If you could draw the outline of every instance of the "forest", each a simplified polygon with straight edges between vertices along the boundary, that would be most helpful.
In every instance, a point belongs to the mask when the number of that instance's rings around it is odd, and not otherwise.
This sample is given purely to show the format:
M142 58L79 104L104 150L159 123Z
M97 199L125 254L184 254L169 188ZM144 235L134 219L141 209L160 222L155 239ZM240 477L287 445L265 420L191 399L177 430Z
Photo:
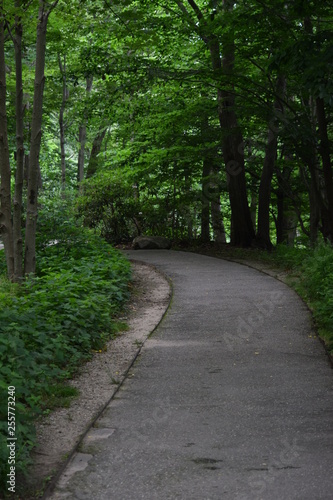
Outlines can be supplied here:
M24 474L34 442L33 418L52 409L54 394L79 365L121 328L115 317L129 296L130 265L115 247L129 244L138 235L168 236L176 248L228 248L232 252L249 252L299 273L299 293L309 302L328 349L333 347L333 186L332 163L333 120L333 11L328 1L280 0L0 0L0 236L5 250L0 252L0 391L15 386L19 408L17 427L22 443L18 468ZM7 407L1 398L0 465L1 486L5 483Z

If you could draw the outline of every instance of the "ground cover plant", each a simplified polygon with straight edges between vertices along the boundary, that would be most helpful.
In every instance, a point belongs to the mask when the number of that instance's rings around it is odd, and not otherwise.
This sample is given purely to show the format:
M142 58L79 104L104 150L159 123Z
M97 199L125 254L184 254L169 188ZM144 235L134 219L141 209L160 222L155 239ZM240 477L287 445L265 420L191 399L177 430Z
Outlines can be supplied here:
M128 296L128 284L130 277L129 263L114 249L98 236L82 228L79 221L75 221L62 200L46 207L40 212L37 274L19 285L9 283L4 274L0 281L0 389L2 394L0 402L0 457L1 491L5 491L8 471L7 424L7 394L9 386L15 386L16 410L16 424L15 435L19 444L16 450L16 473L23 474L29 461L29 454L35 443L33 419L54 407L55 403L66 404L66 397L74 394L66 388L65 380L73 374L79 365L91 357L93 351L100 350L117 331L115 318ZM52 231L53 240L50 245L49 231ZM4 257L0 251L2 263L4 270Z

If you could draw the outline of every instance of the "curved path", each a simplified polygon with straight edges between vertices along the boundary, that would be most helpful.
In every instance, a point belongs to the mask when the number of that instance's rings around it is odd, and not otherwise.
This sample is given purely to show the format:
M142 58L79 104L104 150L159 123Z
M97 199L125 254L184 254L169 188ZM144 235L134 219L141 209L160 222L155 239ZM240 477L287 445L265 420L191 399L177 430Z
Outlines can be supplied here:
M264 274L239 264L188 253L164 251L125 252L132 258L154 264L172 279L175 294L168 314L154 333L146 342L140 356L117 395L105 411L77 456L73 468L62 476L51 499L164 500L168 499L203 500L316 500L333 498L332 476L333 462L333 373L323 348L311 329L311 319L307 308L293 291L283 284Z

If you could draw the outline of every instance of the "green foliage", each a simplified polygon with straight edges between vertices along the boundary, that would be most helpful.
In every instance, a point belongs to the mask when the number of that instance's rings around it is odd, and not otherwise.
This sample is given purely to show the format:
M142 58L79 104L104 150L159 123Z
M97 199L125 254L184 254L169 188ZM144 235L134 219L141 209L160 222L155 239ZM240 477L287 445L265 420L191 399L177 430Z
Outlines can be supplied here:
M333 352L333 249L331 245L320 244L317 248L310 252L301 265L302 274L301 285L301 290L313 311L314 317L318 327L320 335L323 337L329 350Z
M115 173L102 171L83 184L83 195L78 198L77 204L78 212L83 218L85 225L91 228L97 229L101 236L109 242L117 244L124 240L130 239L138 230L135 225L137 219L140 211L139 204L134 196L133 181L128 177L119 178Z
M41 211L38 247L38 269L36 277L28 279L18 288L11 285L3 278L1 282L0 297L5 305L0 311L0 421L1 487L5 485L5 475L7 471L6 447L7 425L7 386L16 386L16 435L19 445L17 459L17 471L22 472L26 468L30 451L34 444L33 418L65 398L66 392L58 387L83 361L91 357L93 350L102 349L106 341L116 333L113 319L128 297L128 282L130 278L129 264L119 253L90 231L82 228L74 218L63 199L45 205ZM50 235L57 240L50 245Z
M44 413L47 413L53 409L60 407L69 407L71 400L79 395L79 392L77 388L62 384L53 384L48 392L45 396L45 399L42 404L48 410L44 410Z

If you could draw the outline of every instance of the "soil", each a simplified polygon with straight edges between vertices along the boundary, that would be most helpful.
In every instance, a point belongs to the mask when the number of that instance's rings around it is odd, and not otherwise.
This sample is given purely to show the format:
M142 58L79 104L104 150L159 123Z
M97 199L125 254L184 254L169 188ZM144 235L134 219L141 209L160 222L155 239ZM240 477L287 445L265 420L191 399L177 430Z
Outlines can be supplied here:
M33 464L29 473L29 479L25 489L31 492L31 498L41 495L47 484L57 479L87 432L114 396L127 375L128 371L139 354L144 342L161 321L168 307L171 297L171 287L166 277L151 266L137 262L133 262L133 280L132 284L133 292L124 314L118 319L128 324L128 329L119 336L109 342L103 352L94 354L93 359L83 366L77 376L68 383L79 390L79 396L74 399L69 408L61 408L57 409L37 422L36 426L37 438L37 446L33 453Z

